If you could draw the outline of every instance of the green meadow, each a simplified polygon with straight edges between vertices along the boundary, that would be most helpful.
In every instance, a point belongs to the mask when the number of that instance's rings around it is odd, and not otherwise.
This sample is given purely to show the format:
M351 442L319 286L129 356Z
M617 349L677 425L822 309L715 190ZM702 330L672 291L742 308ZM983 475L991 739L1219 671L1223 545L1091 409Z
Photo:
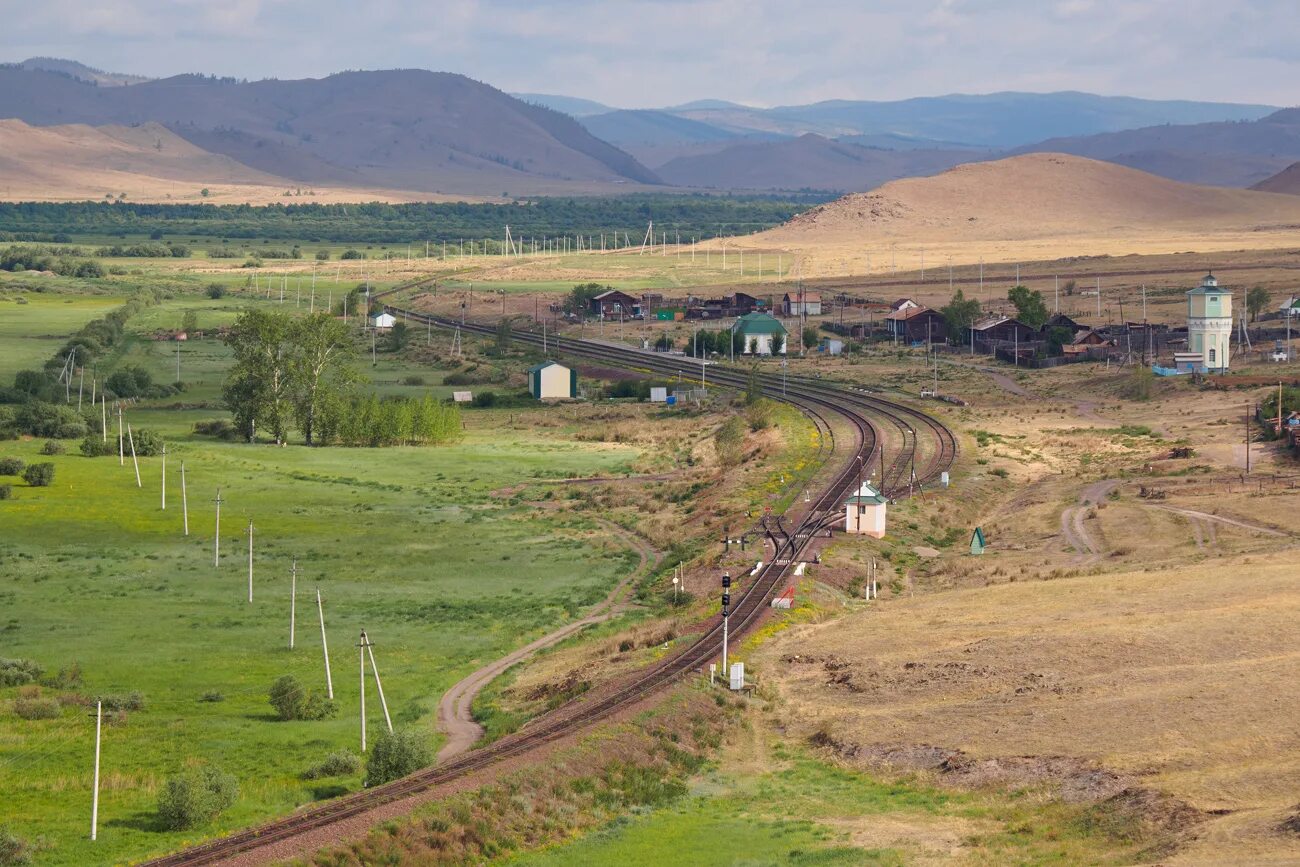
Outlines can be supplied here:
M25 719L16 713L16 699L34 692L31 687L0 688L0 822L37 846L39 864L87 864L134 860L281 814L309 802L359 788L361 775L307 781L302 773L336 750L359 751L358 635L364 628L372 641L394 727L416 726L434 736L434 712L439 694L467 672L585 611L638 559L583 519L521 506L493 492L529 480L625 472L640 455L635 447L574 442L569 428L517 429L504 411L468 411L464 440L445 447L371 449L282 447L225 442L193 434L194 421L222 417L219 388L228 356L222 343L207 338L181 344L183 393L127 409L130 426L160 431L167 441L167 508L161 509L162 458L141 458L139 487L130 457L85 458L70 440L67 455L41 456L41 441L0 441L0 455L56 464L54 485L35 489L12 477L12 499L0 501L0 657L34 659L50 673L78 664L81 681L41 687L39 697L60 699L63 708L54 719ZM0 382L8 382L17 368L41 364L70 332L122 299L30 294L31 304L4 306ZM142 364L163 384L175 379L175 343L150 340L151 331L177 326L187 309L198 313L201 329L227 324L249 300L233 296L215 301L192 292L152 306L128 325L135 334L101 365ZM167 777L194 763L214 764L240 779L239 801L210 825L190 832L162 831L155 817L158 792ZM337 715L320 722L279 722L266 699L272 680L289 673L323 693L327 679L315 593L321 590ZM127 711L104 728L98 842L89 842L93 728L88 699L141 692L144 708ZM414 395L440 390L440 373L380 356L382 389ZM383 713L371 680L366 705L371 737L383 726ZM248 601L248 523L253 522L253 602ZM214 563L215 503L221 489L220 559ZM184 535L180 468L184 464L190 535ZM48 345L11 349L33 332L49 337ZM395 384L415 373L427 376L428 387ZM291 605L291 564L298 564L296 605ZM295 618L295 647L289 648L291 609Z

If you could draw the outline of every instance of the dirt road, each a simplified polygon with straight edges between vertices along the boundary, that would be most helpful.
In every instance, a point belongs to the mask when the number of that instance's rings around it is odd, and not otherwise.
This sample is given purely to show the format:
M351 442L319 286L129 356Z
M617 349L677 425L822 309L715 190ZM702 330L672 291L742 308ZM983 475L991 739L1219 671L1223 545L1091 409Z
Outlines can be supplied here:
M471 749L483 736L484 730L472 716L472 703L485 686L510 667L543 649L556 644L587 626L606 620L620 610L633 580L659 561L659 555L650 545L638 537L610 522L600 521L606 530L620 537L638 552L640 559L636 567L586 616L540 638L473 672L454 685L443 696L438 705L438 724L449 737L437 756L440 763Z
M1092 537L1085 524L1089 508L1104 499L1120 483L1120 479L1108 479L1092 483L1084 487L1080 493L1078 505L1070 506L1063 510L1060 524L1061 534L1067 545L1075 549L1077 565L1087 565L1096 562L1104 556L1104 545Z

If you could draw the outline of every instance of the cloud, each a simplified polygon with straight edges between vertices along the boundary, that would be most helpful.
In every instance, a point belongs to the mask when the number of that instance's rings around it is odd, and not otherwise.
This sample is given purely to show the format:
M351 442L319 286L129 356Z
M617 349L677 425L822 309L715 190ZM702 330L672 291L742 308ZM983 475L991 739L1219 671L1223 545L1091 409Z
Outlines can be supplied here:
M566 93L627 107L658 106L709 96L767 106L835 98L884 99L930 94L1018 89L1070 89L1149 96L1292 104L1300 71L1300 16L1294 15L1294 0L1049 0L806 0L631 0L615 3L580 0L449 0L433 3L392 0L157 0L48 0L11 9L0 39L0 57L13 61L37 54L70 57L101 68L155 75L204 72L248 78L321 76L340 69L414 67L460 72L507 90Z

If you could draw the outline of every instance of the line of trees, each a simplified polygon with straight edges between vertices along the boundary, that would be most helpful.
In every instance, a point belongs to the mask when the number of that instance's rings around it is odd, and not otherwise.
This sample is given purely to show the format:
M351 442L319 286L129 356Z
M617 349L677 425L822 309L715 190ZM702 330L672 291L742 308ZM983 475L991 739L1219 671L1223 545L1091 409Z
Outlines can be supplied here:
M425 396L422 400L403 398L380 400L377 396L358 397L354 391L361 378L354 365L357 350L353 336L342 322L325 311L298 318L282 312L254 308L240 315L225 338L236 358L223 387L223 397L233 416L233 425L243 439L252 442L258 430L268 433L278 445L287 443L291 427L300 432L308 445L346 444L376 446L447 443L461 436L460 408Z

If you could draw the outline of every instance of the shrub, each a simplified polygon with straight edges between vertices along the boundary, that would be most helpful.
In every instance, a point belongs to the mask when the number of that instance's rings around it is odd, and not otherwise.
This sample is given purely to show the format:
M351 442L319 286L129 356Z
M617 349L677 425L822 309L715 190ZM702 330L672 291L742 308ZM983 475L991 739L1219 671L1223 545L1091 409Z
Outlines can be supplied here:
M375 739L367 763L366 786L374 786L400 778L431 764L433 760L433 753L427 737L416 729L403 729L391 733L384 731Z
M422 386L425 384L425 380L423 376L415 374L405 376L402 381L404 385L411 386Z
M50 463L31 464L24 470L23 477L29 486L35 487L50 486L54 478L54 464Z
M205 292L208 297L215 300L223 298L227 293L226 287L219 283L211 283L205 288Z
M0 486L0 500L12 499L12 485L6 484Z
M495 392L487 391L482 392L478 392L474 394L471 402L474 407L487 408L497 405L498 397Z
M0 687L19 686L37 681L43 673L43 669L37 662L27 659L12 659L0 658Z
M329 250L320 250L315 254L315 258L319 261L325 261L329 259L330 255Z
M325 719L334 715L336 708L334 703L315 692L308 692L298 679L290 675L286 675L277 679L270 688L268 699L282 721L301 720L311 721Z
M6 826L0 826L0 865L7 867L18 867L18 865L26 865L31 863L31 852L28 843L12 831Z
M48 456L65 454L66 450L65 446L60 442L56 440L47 440L42 447L40 453Z
M358 250L349 248L340 255L340 259L345 260L357 260L365 258L365 254Z
M141 457L157 456L161 453L163 446L163 438L157 432L146 429L132 431L135 453Z
M234 777L210 766L205 766L168 779L159 795L158 808L159 817L164 827L170 830L187 830L209 822L234 803L238 795L238 785Z
M58 701L53 698L32 697L15 699L14 707L15 713L24 720L52 719L57 718L61 715L61 707Z
M18 476L23 472L25 465L23 459L12 457L0 458L0 475L11 476Z
M145 704L144 696L137 690L126 694L105 694L96 696L90 701L102 703L103 709L107 711L134 711L143 709Z
M303 779L316 779L328 777L344 776L354 774L361 769L361 758L345 750L332 752L319 764L312 767L303 773Z
M215 703L223 702L225 699L224 694L219 691L209 690L200 695L199 700L200 702Z
M114 372L107 379L107 387L113 394L119 397L138 397L147 393L153 385L151 373L138 366L130 366Z
M110 455L116 453L116 442L103 441L101 437L93 436L87 436L81 443L79 448L82 455L89 457L98 457Z

